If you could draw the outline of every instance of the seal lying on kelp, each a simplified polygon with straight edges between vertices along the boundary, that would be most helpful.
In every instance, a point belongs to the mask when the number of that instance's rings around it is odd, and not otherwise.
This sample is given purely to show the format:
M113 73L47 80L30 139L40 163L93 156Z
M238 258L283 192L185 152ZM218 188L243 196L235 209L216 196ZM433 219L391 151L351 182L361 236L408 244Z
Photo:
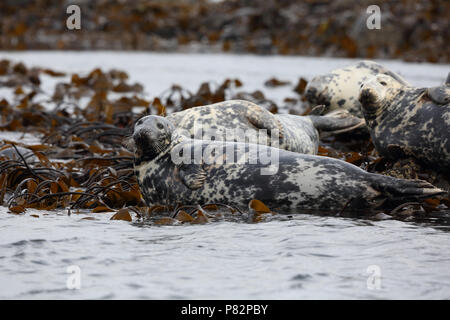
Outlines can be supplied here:
M376 149L382 156L393 159L398 159L399 157L412 156L426 163L433 165L436 169L450 172L450 87L446 84L431 88L414 88L401 85L397 81L386 75L379 75L367 81L361 86L359 100L361 104L366 122Z
M244 208L251 199L259 199L275 210L299 210L303 209L340 210L346 206L348 210L369 209L382 206L392 206L392 203L409 201L441 194L443 191L422 180L403 180L383 175L368 173L358 167L337 159L296 153L261 145L221 141L207 141L191 139L178 134L173 124L165 118L157 116L146 116L135 124L133 135L135 154L135 171L142 194L148 205L163 204L196 204L221 203Z
M305 95L308 102L313 106L323 104L327 107L326 112L332 111L341 108L348 110L351 114L362 117L362 113L358 99L360 86L363 82L376 75L383 74L391 76L397 82L405 86L410 86L401 76L389 70L383 66L373 61L360 61L357 64L334 70L326 74L314 77L308 84L305 90Z
M255 143L275 146L273 139L277 140L277 147L290 151L307 154L317 154L319 135L318 130L329 132L343 132L352 130L365 124L364 119L355 117L344 110L338 110L326 116L313 115L307 116L300 116L285 114L273 114L264 108L248 101L240 100L230 100L214 104L191 108L183 111L170 114L166 117L179 129L185 129L186 135L196 139L209 140L214 136L215 140L241 142L248 142L249 135L258 135L262 130L266 130L271 139L261 139Z

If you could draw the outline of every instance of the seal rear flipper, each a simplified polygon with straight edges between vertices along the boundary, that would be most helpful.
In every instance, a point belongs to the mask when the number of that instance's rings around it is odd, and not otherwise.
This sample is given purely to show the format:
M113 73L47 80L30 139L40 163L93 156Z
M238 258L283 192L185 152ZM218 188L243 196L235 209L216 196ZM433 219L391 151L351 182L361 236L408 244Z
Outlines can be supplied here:
M199 189L203 186L206 179L207 175L206 171L200 165L192 164L183 164L179 170L179 176L184 185L193 190Z
M446 104L450 103L450 84L446 86L441 86L429 88L426 91L426 95L434 102L438 104Z
M385 176L377 174L372 174L373 180L372 187L381 194L376 198L386 198L386 200L401 202L415 201L445 194L445 191L434 186L426 181L416 179L412 180L400 179L388 176Z
M346 110L341 109L330 113L324 116L317 116L313 115L309 116L315 128L322 131L333 133L338 133L347 132L363 126L365 125L365 120L361 118L355 116L351 114Z

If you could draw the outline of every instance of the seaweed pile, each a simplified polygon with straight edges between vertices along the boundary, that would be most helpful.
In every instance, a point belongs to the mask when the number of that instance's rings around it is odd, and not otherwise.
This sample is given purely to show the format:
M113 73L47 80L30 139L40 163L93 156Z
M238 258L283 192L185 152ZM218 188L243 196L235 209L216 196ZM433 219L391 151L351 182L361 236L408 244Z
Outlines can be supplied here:
M262 54L300 54L298 55L403 59L407 61L421 61L449 63L450 53L447 43L450 35L448 16L450 5L448 1L434 0L408 0L394 1L384 0L376 2L381 12L381 30L369 30L366 26L366 20L369 16L366 11L373 1L323 0L298 1L294 0L231 0L219 1L197 0L129 0L73 1L69 3L79 5L81 10L81 30L67 30L66 25L68 3L64 1L28 0L14 1L6 0L0 2L0 47L6 50L54 49L85 50L122 50L243 52Z
M201 207L176 204L170 207L155 206L148 208L143 201L133 171L133 154L124 147L123 139L131 134L130 129L138 118L147 114L164 114L230 99L246 99L263 106L275 113L281 108L296 114L304 108L302 95L307 81L301 77L293 89L298 97L285 99L283 107L265 97L262 91L251 92L239 91L243 84L239 79L225 79L220 85L204 82L194 94L178 85L170 87L158 97L147 99L142 85L129 83L127 73L119 70L103 71L97 68L86 75L72 74L41 68L27 68L24 64L0 60L0 87L11 93L9 97L0 97L0 131L28 133L40 138L40 143L32 144L4 139L0 143L0 203L9 208L10 213L21 214L30 208L44 210L67 210L68 215L79 212L116 212L112 219L132 221L134 215L138 218L159 217L153 220L154 224L203 223L227 218L255 222L270 220L275 214L257 199L250 199L248 212L220 204L209 204ZM339 158L372 172L377 172L404 178L421 178L449 190L449 179L411 160L402 160L392 163L378 156L366 132L363 131L322 138L319 155ZM408 203L387 213L395 218L405 220L438 219L449 212L450 203L448 199L430 199L420 203ZM41 77L61 78L50 95L41 88ZM270 87L290 84L279 79L268 79L265 86ZM162 212L169 212L170 218L157 216ZM325 214L345 215L344 210ZM376 218L387 218L387 214L379 213Z

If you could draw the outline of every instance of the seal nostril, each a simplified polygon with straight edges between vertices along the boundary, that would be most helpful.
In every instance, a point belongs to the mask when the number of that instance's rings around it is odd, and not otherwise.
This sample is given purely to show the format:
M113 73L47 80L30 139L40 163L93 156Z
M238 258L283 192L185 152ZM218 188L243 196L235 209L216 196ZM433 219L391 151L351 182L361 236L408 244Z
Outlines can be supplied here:
M371 91L367 89L363 89L360 94L360 101L364 102L368 102L369 99L371 95L370 92Z
M133 134L133 136L132 137L135 142L138 142L141 138L139 134Z
M141 144L146 141L146 136L143 130L136 130L132 137L136 144Z
M382 81L379 83L384 86L388 85L387 84L386 82Z

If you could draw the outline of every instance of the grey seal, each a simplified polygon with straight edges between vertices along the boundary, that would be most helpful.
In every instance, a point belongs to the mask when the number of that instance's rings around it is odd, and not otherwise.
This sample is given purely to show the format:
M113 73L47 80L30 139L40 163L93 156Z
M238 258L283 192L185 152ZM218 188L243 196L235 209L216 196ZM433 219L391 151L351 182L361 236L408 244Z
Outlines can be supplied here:
M317 154L319 139L319 131L329 133L346 132L365 125L364 119L353 116L344 110L338 110L326 116L315 115L301 116L286 114L273 114L266 109L252 102L241 100L230 100L209 105L196 107L170 114L166 117L178 128L186 130L186 135L204 140L205 134L209 140L212 134L216 140L240 142L247 142L248 134L258 135L260 130L266 130L268 135L277 140L277 147L290 151L307 154ZM256 143L274 146L272 139L260 139Z
M441 194L443 191L422 180L404 180L367 172L353 165L337 159L296 153L262 145L223 141L206 141L193 139L180 135L171 122L163 117L151 115L140 119L135 125L132 137L135 150L134 166L139 186L145 201L148 205L164 204L173 205L178 203L186 205L221 203L243 208L253 199L261 200L273 210L284 210L280 213L296 210L341 210L345 208L354 211L361 209L369 210L375 207L391 206L396 203L425 198ZM266 154L277 155L267 162ZM196 154L201 155L200 159L192 156Z
M401 85L394 79L385 75L379 75L367 81L361 86L359 100L361 104L366 122L376 149L381 155L392 159L411 156L444 171L450 171L450 87L446 84L431 88L414 88Z
M358 102L359 90L361 84L373 76L381 74L389 75L399 83L405 86L409 86L408 82L399 75L389 70L376 62L365 60L346 67L333 70L326 74L314 77L307 85L305 89L305 96L308 102L312 105L324 104L329 112L341 108L348 110L351 114L362 117L362 114L359 101Z

